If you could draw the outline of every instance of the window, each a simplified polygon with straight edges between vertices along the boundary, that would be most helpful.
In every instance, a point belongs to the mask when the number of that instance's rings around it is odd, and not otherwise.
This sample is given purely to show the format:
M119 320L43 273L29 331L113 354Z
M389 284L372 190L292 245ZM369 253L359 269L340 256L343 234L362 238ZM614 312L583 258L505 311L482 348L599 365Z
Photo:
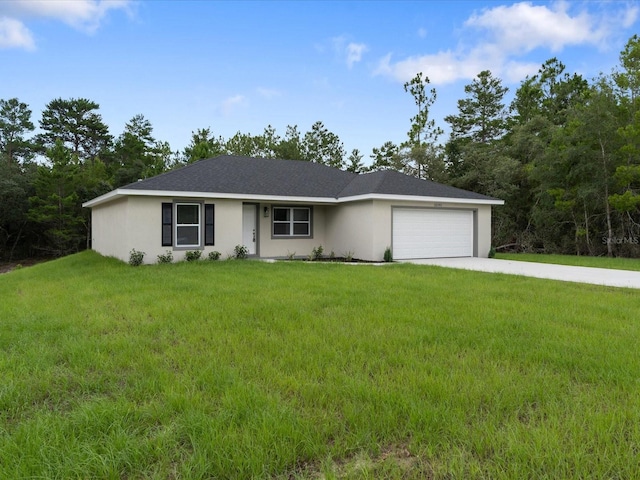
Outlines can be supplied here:
M298 237L311 236L311 208L305 207L273 207L273 236L276 237Z
M198 248L202 246L204 239L204 245L214 245L214 204L205 204L203 214L203 206L199 203L175 203L162 203L162 235L161 242L162 246L169 246L187 248Z
M176 216L175 235L176 241L175 246L182 247L200 247L200 204L194 203L175 203Z

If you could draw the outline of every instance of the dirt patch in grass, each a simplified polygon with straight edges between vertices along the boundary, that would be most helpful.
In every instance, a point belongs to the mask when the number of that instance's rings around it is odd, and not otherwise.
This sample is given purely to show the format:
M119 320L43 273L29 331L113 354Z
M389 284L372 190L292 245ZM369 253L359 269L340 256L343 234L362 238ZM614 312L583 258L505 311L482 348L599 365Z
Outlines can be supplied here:
M32 266L41 263L45 262L49 260L48 258L28 258L23 260L12 262L6 262L0 261L0 274L4 274L16 269Z
M412 453L406 445L388 445L381 450L379 454L373 457L363 452L341 459L334 460L332 464L322 466L312 463L303 463L299 465L291 472L276 478L278 479L297 480L306 479L325 480L329 478L344 480L367 478L374 478L430 480L434 478L433 468L425 460Z

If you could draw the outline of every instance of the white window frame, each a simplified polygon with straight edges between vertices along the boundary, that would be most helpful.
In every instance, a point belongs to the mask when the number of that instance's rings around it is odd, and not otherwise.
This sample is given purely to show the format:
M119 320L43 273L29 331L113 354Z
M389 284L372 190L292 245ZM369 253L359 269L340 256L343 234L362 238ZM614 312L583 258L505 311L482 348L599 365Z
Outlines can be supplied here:
M271 229L273 238L312 238L312 216L313 212L311 207L285 206L274 206L272 214L272 225ZM306 210L308 213L308 221L294 221L294 210ZM275 220L276 216L275 211L279 209L289 211L289 220L285 221L279 221ZM294 234L294 224L303 224L303 223L308 225L308 234ZM275 234L275 224L281 225L286 224L289 226L289 232L286 234Z
M179 249L198 248L202 248L202 204L195 202L176 202L174 205L174 216L175 220L174 233L174 247ZM178 223L178 210L180 206L197 206L198 218L197 223L181 224ZM198 244L180 244L179 241L178 231L179 227L193 227L197 227L197 232Z

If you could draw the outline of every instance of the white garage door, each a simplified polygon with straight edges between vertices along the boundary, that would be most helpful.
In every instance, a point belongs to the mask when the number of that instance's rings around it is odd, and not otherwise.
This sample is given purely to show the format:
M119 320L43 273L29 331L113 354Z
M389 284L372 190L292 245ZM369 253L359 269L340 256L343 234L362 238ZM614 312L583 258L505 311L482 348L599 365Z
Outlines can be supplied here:
M393 257L398 260L407 259L449 257L468 257L473 256L473 244L474 232L473 211L466 210L431 209L413 208L393 208Z

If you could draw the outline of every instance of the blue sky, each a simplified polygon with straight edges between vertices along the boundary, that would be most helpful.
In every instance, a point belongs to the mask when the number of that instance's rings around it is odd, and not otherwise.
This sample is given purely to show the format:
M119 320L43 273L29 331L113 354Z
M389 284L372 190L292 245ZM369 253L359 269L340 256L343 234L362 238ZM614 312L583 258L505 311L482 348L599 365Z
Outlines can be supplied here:
M557 56L571 73L577 72L590 79L617 66L620 52L629 38L640 30L640 5L633 1L539 2L477 1L385 1L363 2L192 1L2 0L0 6L0 99L16 97L30 106L36 125L46 104L55 98L88 98L100 104L99 112L115 137L122 133L126 121L141 113L153 124L155 138L169 142L173 150L182 150L189 142L193 130L210 127L214 134L228 138L238 131L259 135L269 123L283 136L287 125L296 125L303 134L318 119L341 138L348 152L357 147L368 161L371 150L389 140L399 143L405 140L415 108L411 96L403 91L403 83L422 70L438 93L430 116L446 130L445 115L457 113L456 101L464 97L464 88L482 70L489 69L513 93L525 76L534 74L545 60Z

